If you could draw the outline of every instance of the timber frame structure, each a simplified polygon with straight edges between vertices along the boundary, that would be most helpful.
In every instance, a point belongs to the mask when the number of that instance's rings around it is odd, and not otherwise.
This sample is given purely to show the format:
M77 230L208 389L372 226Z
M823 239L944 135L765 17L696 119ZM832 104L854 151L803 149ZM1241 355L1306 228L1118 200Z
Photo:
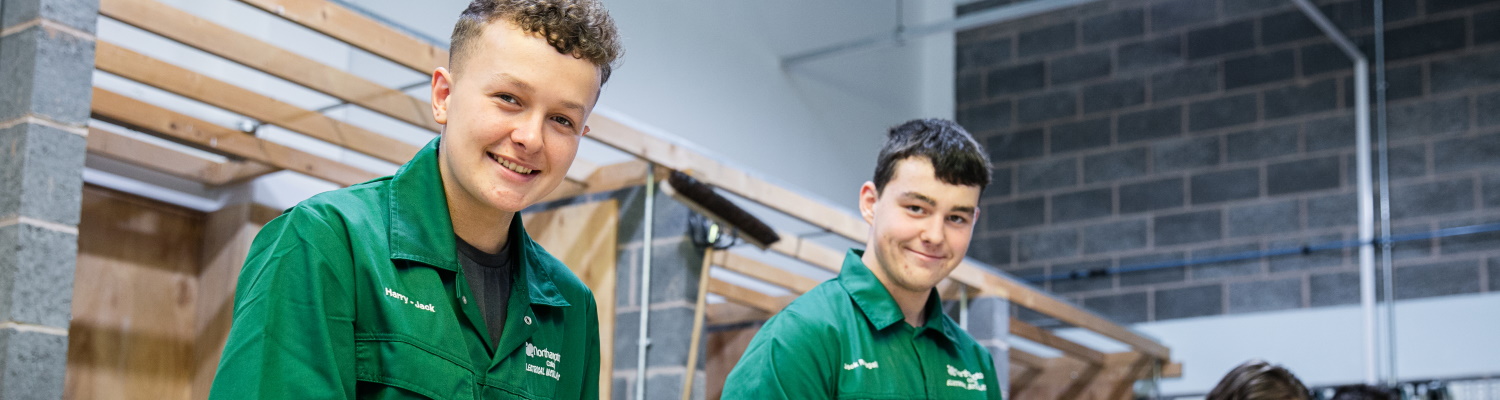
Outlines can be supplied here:
M1011 396L1018 398L1129 398L1134 381L1151 376L1178 376L1181 370L1166 346L989 268L965 261L939 288L947 299L994 296L1124 344L1129 351L1107 354L1011 317L1009 334L1061 351L1062 357L1045 358L1011 347ZM216 162L97 127L88 129L89 156L102 156L214 186L241 182L286 169L346 187L376 177L377 173L218 125L95 86L91 112L95 119L227 157L230 161ZM427 102L152 0L101 0L100 15L437 134L441 127L432 119ZM639 158L633 161L599 167L579 159L549 201L647 184L647 168L682 171L702 182L861 244L868 229L862 219L597 113L592 118L589 138ZM136 52L100 37L96 48L96 69L398 165L418 150L413 145ZM237 0L425 75L447 63L448 52L328 0ZM702 272L708 291L729 301L707 306L707 321L719 323L765 319L785 306L793 296L774 296L713 278ZM728 250L712 251L704 263L785 288L796 295L806 291L818 281ZM782 240L766 249L832 272L839 270L844 252L782 231Z

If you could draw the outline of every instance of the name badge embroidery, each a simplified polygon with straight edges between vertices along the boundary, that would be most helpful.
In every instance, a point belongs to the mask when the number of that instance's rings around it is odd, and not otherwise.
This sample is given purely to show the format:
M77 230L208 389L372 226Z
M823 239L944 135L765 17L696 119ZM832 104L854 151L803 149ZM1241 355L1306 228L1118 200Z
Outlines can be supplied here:
M526 357L525 370L528 372L544 376L549 377L555 380L560 380L560 374L555 370L561 358L560 354L551 351L547 349L537 347L529 341L524 343ZM545 363L545 367L531 364L533 358L541 358Z
M853 370L860 367L864 367L866 369L874 369L879 367L878 361L867 362L867 360L859 359L854 362L847 364L843 365L845 370Z
M976 373L966 370L960 370L951 365L947 365L947 372L950 378L961 378L964 380L954 379L949 379L945 382L947 386L974 391L987 391L987 386L983 381L984 375L982 372Z
M435 308L433 304L425 304L411 300L406 296L386 287L385 290L385 295L394 299L413 306L418 309L435 313Z

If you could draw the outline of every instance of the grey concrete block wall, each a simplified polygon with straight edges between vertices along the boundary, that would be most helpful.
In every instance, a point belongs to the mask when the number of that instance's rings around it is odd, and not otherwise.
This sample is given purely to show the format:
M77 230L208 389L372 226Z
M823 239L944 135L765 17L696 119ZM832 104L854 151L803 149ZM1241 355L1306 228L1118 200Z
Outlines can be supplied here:
M658 192L654 202L651 243L646 243L644 235L645 213L645 187L641 186L597 195L620 200L617 269L617 302L615 320L614 379L612 397L616 399L634 399L637 385L636 374L641 354L639 349L640 317L643 309L649 309L648 333L652 344L645 352L646 365L645 398L679 398L684 377L694 378L694 398L703 398L705 349L701 342L696 366L690 370L686 366L703 255L703 250L694 245L685 233L691 211L683 204ZM651 286L647 304L641 305L641 281L644 275L644 251L648 245L651 249Z
M1305 247L1353 239L1356 231L1353 73L1350 61L1290 2L1257 0L1112 0L1076 10L958 32L959 83L981 87L957 95L958 121L976 135L1015 190L987 193L981 203L985 216L972 251L997 268L1025 276L1138 266L1289 248L1292 254L1063 279L1039 284L1118 320L1136 322L1347 304L1357 300L1357 252L1352 249L1300 250ZM1401 234L1500 221L1500 138L1500 41L1500 1L1386 1L1391 192L1394 233ZM1400 298L1417 298L1499 290L1500 232L1403 242L1394 245ZM1372 51L1371 6L1356 0L1313 1L1366 52ZM965 5L967 13L1010 1L996 0ZM1017 317L1046 320L1022 309Z
M94 32L98 0L0 0L0 97L0 327L0 399L61 399L66 369L67 335L71 318L72 283L76 264L78 225L81 208L82 180L94 58Z

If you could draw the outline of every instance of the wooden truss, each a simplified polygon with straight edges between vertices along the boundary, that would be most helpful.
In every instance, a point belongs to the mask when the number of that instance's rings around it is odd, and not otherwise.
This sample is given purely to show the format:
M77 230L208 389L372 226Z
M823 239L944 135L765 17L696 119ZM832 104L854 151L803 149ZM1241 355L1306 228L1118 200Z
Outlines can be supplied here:
M1048 359L1016 349L1010 349L1011 395L1020 398L1129 398L1132 382L1148 375L1173 376L1181 372L1166 346L1005 275L965 261L939 288L949 300L959 294L997 297L1125 344L1130 351L1106 354L1016 319L1010 320L1010 334L1058 350L1063 355ZM92 114L96 119L226 157L229 161L215 161L103 129L89 129L88 152L213 185L231 184L280 170L289 170L345 186L377 177L373 172L226 128L97 87L93 94ZM99 14L434 133L442 129L433 119L428 102L326 65L153 0L101 0ZM682 171L707 184L791 216L837 235L863 244L868 228L862 219L612 119L597 114L592 117L589 138L634 156L639 160L600 167L577 161L565 182L547 199L555 200L646 184L647 168ZM96 49L97 69L394 164L402 164L418 150L416 146L130 50L100 37ZM327 0L238 0L426 75L447 64L448 52ZM707 320L719 324L766 319L818 283L813 279L727 250L708 254L706 264L787 289L793 296L774 296L710 277L705 280L706 291L723 297L729 302L707 306ZM837 273L845 253L782 231L782 239L767 250Z

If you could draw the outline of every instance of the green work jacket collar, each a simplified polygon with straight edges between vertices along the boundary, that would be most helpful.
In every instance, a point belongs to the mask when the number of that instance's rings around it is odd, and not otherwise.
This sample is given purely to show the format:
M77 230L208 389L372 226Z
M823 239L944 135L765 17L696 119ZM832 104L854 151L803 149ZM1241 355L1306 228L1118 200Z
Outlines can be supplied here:
M864 250L850 249L847 254L838 277L839 282L875 330L883 330L904 320L904 314L887 289L864 263L862 257ZM941 302L938 292L933 288L924 307L927 317L922 329L940 333L950 344L957 342L956 328L949 323L940 306Z
M438 164L439 136L433 139L414 155L413 159L401 167L392 178L391 188L388 192L388 237L392 260L403 260L454 272L460 272L455 239ZM542 264L542 260L551 259L540 245L532 241L522 225L522 219L518 213L511 219L509 240L519 240L520 262L526 284L521 287L530 303L559 307L570 306L553 281L550 271Z

